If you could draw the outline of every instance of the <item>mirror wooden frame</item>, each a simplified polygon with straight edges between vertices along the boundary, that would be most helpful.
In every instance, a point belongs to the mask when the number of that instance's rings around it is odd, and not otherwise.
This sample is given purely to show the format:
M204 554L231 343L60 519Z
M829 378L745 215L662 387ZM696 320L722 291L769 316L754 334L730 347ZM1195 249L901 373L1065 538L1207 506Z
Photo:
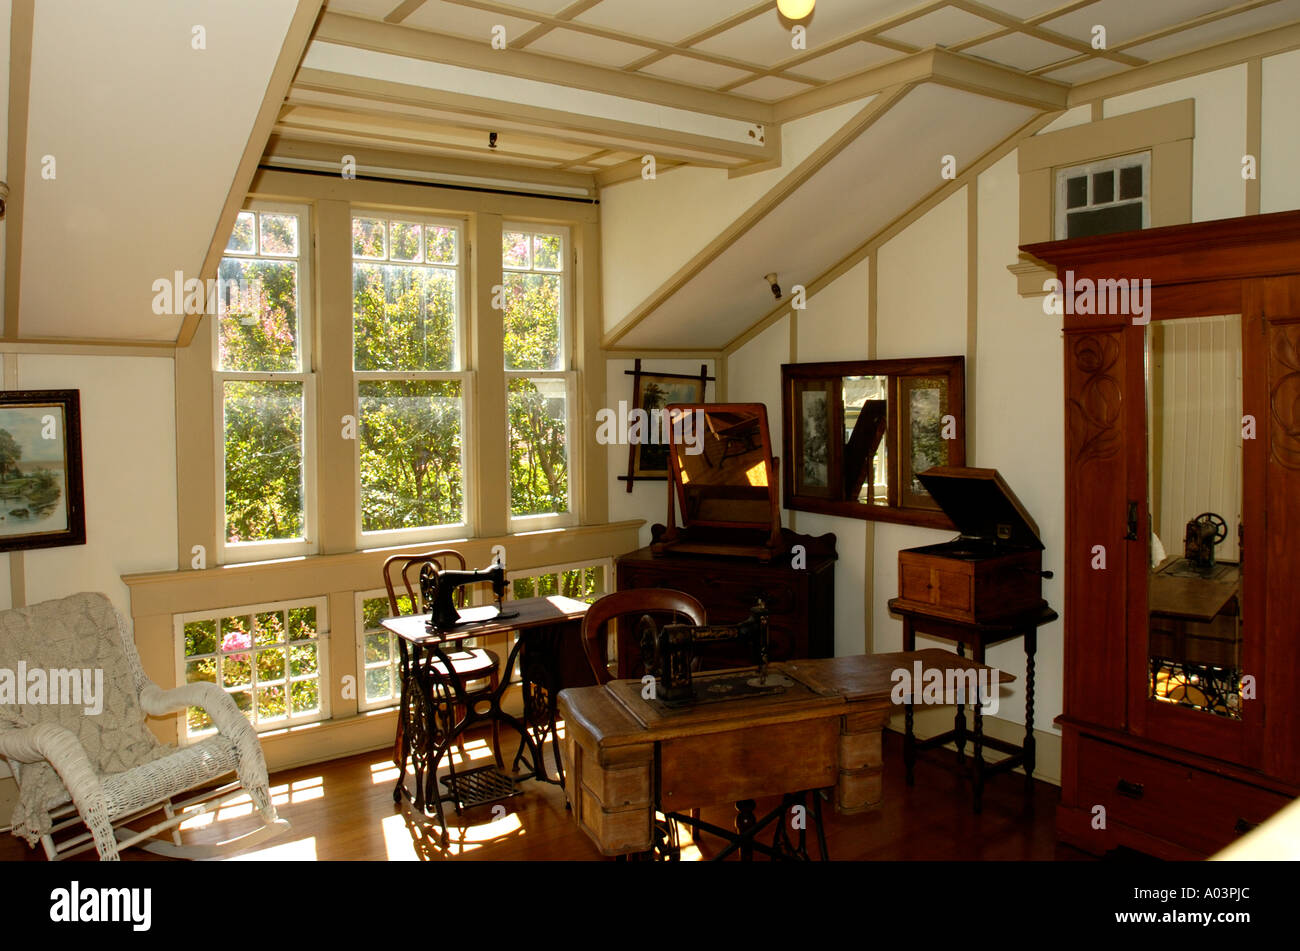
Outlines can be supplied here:
M651 546L655 555L670 550L702 554L750 556L766 562L783 549L778 496L779 462L773 455L766 406L760 403L692 403L666 406L670 472L666 528L660 539ZM720 520L703 520L691 517L677 447L681 434L680 419L686 415L696 415L699 420L712 411L753 415L757 421L758 450L764 455L763 483L767 489L767 518L752 521ZM680 506L682 527L677 525L677 511Z
M955 435L948 442L947 466L965 466L964 356L945 357L782 364L782 394L783 504L787 509L945 529L955 528L945 514L928 499L922 501L901 490L903 478L910 462L899 449L911 444L910 417L899 412L902 394L920 377L940 377L946 379L947 414L955 417ZM842 433L844 424L843 381L845 377L882 376L888 379L888 408L884 436L889 463L888 504L873 504L849 497L844 439L832 439L826 453L827 471L826 486L799 485L797 474L803 471L803 441L799 396L806 391L825 390L830 396L828 408L829 432Z

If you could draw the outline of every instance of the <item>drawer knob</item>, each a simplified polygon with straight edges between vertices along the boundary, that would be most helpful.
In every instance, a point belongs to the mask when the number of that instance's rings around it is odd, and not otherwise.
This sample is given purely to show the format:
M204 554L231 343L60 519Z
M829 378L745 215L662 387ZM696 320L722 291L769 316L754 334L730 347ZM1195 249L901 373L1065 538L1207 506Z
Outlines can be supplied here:
M1144 794L1144 786L1140 783L1131 783L1121 778L1117 783L1116 790L1120 795L1133 799L1142 799Z
M1234 831L1239 835L1247 833L1257 828L1258 824L1239 817L1234 826Z

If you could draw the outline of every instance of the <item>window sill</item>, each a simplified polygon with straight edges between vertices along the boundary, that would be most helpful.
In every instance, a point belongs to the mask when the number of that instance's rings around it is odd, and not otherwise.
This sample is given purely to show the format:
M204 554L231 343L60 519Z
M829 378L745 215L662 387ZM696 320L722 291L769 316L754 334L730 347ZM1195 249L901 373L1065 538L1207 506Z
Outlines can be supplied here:
M505 547L507 568L512 571L595 560L638 549L641 519L594 525L578 525L474 539L445 539L380 548L283 558L272 561L224 565L210 568L137 573L121 576L131 593L131 612L134 619L220 609L234 605L338 594L348 595L382 586L381 570L384 560L394 553L452 546L462 552L471 566L487 565L493 558L493 547Z

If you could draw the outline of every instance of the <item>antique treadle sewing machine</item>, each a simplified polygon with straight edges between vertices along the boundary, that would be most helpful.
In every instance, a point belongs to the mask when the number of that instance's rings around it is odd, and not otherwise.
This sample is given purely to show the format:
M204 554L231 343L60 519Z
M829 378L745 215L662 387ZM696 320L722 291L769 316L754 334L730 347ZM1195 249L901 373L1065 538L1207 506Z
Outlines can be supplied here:
M649 615L642 617L637 629L646 676L641 682L639 699L661 718L691 720L711 705L743 707L752 715L752 702L780 704L824 700L824 692L789 677L780 665L769 666L769 611L761 598L752 605L748 617L735 624L707 625L669 624L659 627ZM794 809L808 810L806 790L785 794L779 806L761 819L754 816L752 800L736 801L740 818L735 832L701 821L697 809L688 815L673 811L667 799L660 802L665 820L656 822L653 851L659 858L676 859L680 853L677 824L687 825L695 833L708 832L729 842L719 858L739 849L745 856L757 851L775 858L808 859L805 825L798 827L794 836L782 819ZM695 670L699 648L724 642L738 642L748 653L754 666L701 673ZM812 816L823 859L828 854L821 822L820 797L813 791ZM754 841L758 833L772 825L775 830L771 846Z
M422 604L429 617L426 628L430 634L446 633L462 622L460 615L455 606L455 593L460 586L490 581L498 611L496 619L506 619L517 616L517 612L506 612L503 608L503 601L509 582L505 575L505 567L497 562L485 568L474 570L436 570L432 564L425 564L418 575Z
M643 617L638 628L643 663L646 671L656 678L655 698L671 709L782 692L795 683L789 677L768 670L769 656L768 610L761 599L754 604L745 620L733 625L701 625L669 624L659 629L651 617ZM717 643L724 641L738 641L749 651L754 662L754 669L731 670L704 675L698 688L692 679L697 646Z

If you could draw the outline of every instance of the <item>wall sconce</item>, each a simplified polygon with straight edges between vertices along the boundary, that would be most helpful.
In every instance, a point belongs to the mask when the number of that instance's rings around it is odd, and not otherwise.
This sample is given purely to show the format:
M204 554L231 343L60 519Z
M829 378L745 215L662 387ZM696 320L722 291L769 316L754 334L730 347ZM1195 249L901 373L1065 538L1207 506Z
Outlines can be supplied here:
M498 133L492 130L489 134L488 148L496 150L498 141Z
M769 285L775 299L780 300L782 296L782 291L777 279L777 274L773 272L765 275L764 279Z

